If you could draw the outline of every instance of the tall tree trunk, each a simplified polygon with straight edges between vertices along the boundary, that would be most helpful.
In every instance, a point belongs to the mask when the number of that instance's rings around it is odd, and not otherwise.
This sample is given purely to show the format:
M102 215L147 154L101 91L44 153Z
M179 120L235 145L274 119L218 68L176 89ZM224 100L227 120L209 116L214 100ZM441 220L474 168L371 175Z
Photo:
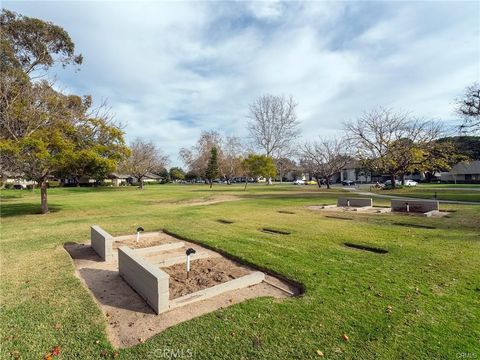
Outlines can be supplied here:
M267 183L267 185L271 185L272 183L272 179L273 178L269 177Z
M48 208L47 193L47 182L46 178L41 180L41 186L40 184L41 190L41 213L44 214L48 213L49 212Z
M248 178L245 179L245 185L244 190L245 192L248 184Z
M209 180L210 190L212 188L213 184L213 180L211 179Z
M330 178L326 178L326 183L327 189L330 189Z
M401 183L403 187L405 184L405 174L402 174L401 177L402 178Z
M320 189L321 187L321 181L317 176L317 184Z
M143 177L139 178L140 186L139 184L140 189L143 189L144 187Z
M396 188L396 178L395 174L390 174L390 177L393 190L394 189Z

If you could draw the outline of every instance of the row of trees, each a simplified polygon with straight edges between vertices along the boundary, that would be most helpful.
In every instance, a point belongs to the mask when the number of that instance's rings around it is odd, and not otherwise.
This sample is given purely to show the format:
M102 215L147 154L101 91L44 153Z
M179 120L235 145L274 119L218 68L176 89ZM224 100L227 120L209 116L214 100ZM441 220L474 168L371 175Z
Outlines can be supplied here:
M164 174L168 159L154 143L136 140L127 148L121 126L114 121L106 104L94 107L91 96L81 96L62 93L47 79L51 68L55 65L79 67L83 61L82 55L76 53L73 41L63 29L51 23L28 17L3 9L0 15L0 143L0 163L2 174L9 173L35 181L41 188L41 213L48 213L47 196L47 180L53 177L70 177L78 181L81 176L103 179L116 170L130 174L138 179L143 188L143 178L150 173ZM352 160L358 160L365 170L388 175L393 179L414 171L422 171L430 175L439 170L448 170L452 164L469 155L459 152L458 142L441 138L443 131L440 123L413 119L407 114L385 109L374 110L345 125L345 135L336 139L321 139L301 144L299 140L300 132L297 114L297 104L292 97L265 95L256 99L250 106L248 120L249 141L245 143L235 136L224 136L214 131L203 132L194 147L181 149L180 155L189 171L185 174L178 168L169 170L171 178L200 177L208 179L211 185L215 178L254 177L265 176L269 183L274 176L282 178L289 171L307 172L319 180L324 179L329 187L331 177L340 171ZM464 98L457 101L457 111L464 119L461 129L475 131L480 129L480 86L476 83L467 88Z
M407 113L381 108L366 112L355 120L345 123L343 136L333 139L321 139L298 144L299 126L295 109L297 104L292 99L279 96L267 95L259 98L250 107L249 124L250 142L243 145L238 138L232 137L223 138L218 132L203 132L194 148L182 149L180 153L190 173L211 180L207 170L212 149L214 149L218 168L214 175L228 179L253 173L245 161L248 155L253 156L252 148L258 151L274 166L265 165L263 171L256 172L256 176L264 176L269 178L269 182L274 175L282 179L286 172L293 171L307 173L316 178L319 186L323 181L330 187L331 178L343 170L350 163L355 162L366 172L390 176L394 187L397 178L404 180L406 174L420 172L431 178L437 171L448 171L454 163L473 157L459 146L462 142L460 137L448 138L443 123L414 118ZM459 103L459 110L466 114L465 104L470 104L470 99ZM471 87L467 90L472 93Z

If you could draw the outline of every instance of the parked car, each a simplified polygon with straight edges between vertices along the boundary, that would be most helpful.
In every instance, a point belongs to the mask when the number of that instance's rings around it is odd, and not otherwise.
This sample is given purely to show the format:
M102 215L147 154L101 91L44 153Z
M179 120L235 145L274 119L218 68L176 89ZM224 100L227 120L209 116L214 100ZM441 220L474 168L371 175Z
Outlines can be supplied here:
M343 182L342 180L342 185L345 186L352 186L356 185L356 182L351 180L344 180Z
M307 185L317 185L317 182L314 180L311 180L303 182Z
M305 181L304 180L296 179L298 180L294 180L293 183L295 185L305 185Z
M416 181L412 180L405 180L405 184L404 185L409 187L413 187L417 186L418 183Z

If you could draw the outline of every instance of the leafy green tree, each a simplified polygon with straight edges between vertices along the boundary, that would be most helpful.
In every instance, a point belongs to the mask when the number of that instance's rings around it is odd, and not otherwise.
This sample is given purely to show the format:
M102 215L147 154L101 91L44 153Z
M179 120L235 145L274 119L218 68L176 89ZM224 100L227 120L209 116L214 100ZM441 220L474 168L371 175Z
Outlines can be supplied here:
M100 176L114 170L119 160L130 152L124 143L122 130L100 109L92 110L92 98L63 94L54 90L51 83L45 80L33 81L30 75L41 69L46 71L57 62L63 65L73 64L80 65L83 57L74 53L74 45L67 33L60 27L40 20L22 16L3 9L0 18L1 29L0 36L0 102L0 164L3 169L37 182L41 190L41 213L48 213L47 188L48 179L60 174L71 173L96 176Z
M177 180L184 180L185 178L185 173L183 169L179 167L172 167L169 172L169 175L172 181Z
M480 136L455 136L453 137L448 137L442 138L438 140L439 143L448 142L452 143L455 148L457 153L466 157L472 160L480 160Z
M274 177L276 173L276 168L274 160L272 158L264 155L251 154L241 162L246 176L245 191L248 183L248 177L259 177L261 176L267 178Z
M210 187L211 189L213 184L213 180L219 175L219 170L218 153L217 149L214 145L211 150L211 154L207 167L205 174L206 179L209 181Z

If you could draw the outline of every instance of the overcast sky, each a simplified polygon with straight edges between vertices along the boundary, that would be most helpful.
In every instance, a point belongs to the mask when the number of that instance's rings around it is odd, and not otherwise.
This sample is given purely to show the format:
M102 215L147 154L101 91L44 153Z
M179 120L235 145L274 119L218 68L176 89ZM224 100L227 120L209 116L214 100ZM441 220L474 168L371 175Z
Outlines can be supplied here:
M393 1L371 2L147 2L43 1L21 2L2 1L2 6L20 13L50 21L65 28L84 57L84 63L78 73L71 68L54 70L58 85L70 92L93 95L97 101L107 98L117 119L126 125L127 140L140 137L154 141L171 156L172 164L179 164L178 151L180 147L193 145L202 130L217 130L227 135L247 136L245 125L249 105L255 97L265 93L292 95L298 103L298 114L304 138L311 138L318 135L330 137L341 131L343 122L354 118L366 110L379 106L391 107L411 112L416 116L443 120L452 124L457 120L453 111L454 99L460 96L466 86L480 79L480 2L431 2L423 1L407 2Z

